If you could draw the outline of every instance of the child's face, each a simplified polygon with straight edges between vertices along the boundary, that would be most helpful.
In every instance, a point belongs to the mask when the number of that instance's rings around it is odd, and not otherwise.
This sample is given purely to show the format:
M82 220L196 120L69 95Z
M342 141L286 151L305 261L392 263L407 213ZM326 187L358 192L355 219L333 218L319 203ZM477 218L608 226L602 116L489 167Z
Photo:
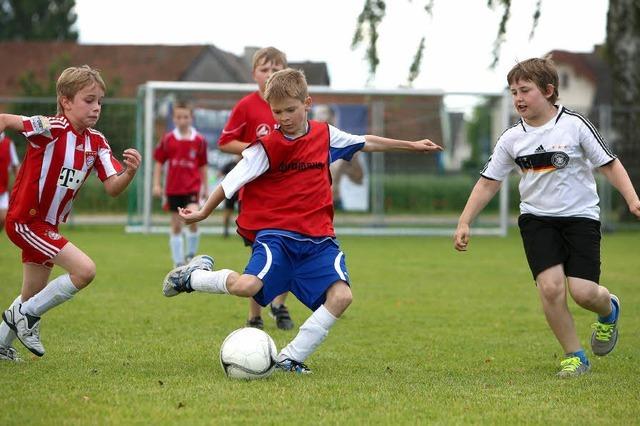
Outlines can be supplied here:
M191 127L193 120L191 111L187 108L182 108L176 107L178 108L174 108L173 117L173 122L176 127L182 132L186 131Z
M529 124L534 125L539 125L544 124L546 118L550 110L553 106L548 99L553 93L553 85L548 85L544 93L533 81L521 79L509 85L511 91L513 104L517 113Z
M307 97L304 102L294 98L286 98L282 100L275 101L271 101L270 105L274 118L284 134L290 137L298 137L303 135L306 131L307 114L311 107L311 98Z
M277 63L264 59L259 62L253 72L253 78L256 82L258 84L260 93L264 93L267 80L274 73L283 69L284 69L283 64Z
M101 87L94 82L93 84L86 86L76 93L71 100L63 96L61 102L66 117L70 120L72 125L77 131L82 132L87 128L95 126L100 116L102 102L105 94Z

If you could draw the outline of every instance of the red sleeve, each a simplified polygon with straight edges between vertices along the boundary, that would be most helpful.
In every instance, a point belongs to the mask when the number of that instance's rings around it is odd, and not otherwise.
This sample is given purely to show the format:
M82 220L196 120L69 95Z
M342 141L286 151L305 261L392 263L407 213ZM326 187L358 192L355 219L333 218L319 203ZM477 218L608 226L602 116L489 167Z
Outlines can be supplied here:
M164 163L168 158L168 153L166 149L167 140L168 138L166 134L160 141L156 147L154 151L154 158L157 162Z
M57 138L60 133L64 128L64 126L56 120L56 117L46 117L50 122L51 128L46 130L42 127L43 125L39 116L35 116L33 117L23 117L23 125L24 129L23 134L30 142L40 146L45 145Z
M239 140L243 142L252 142L250 141L243 141L242 136L248 123L247 122L247 111L242 100L236 104L231 113L228 121L221 133L218 143L219 146L224 145L234 140Z
M106 139L100 142L100 143L95 161L95 169L100 180L103 181L115 174L119 173L123 170L123 166L121 164L113 155L112 151Z

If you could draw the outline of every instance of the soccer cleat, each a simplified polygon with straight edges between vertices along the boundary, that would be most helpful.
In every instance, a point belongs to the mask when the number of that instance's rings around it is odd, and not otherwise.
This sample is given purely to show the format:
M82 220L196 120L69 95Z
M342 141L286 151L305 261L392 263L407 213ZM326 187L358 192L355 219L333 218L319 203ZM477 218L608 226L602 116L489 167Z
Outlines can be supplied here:
M0 361L2 361L21 362L22 360L19 356L15 348L11 347L12 346L6 347L0 346Z
M583 363L579 357L575 356L571 356L566 358L561 361L561 370L556 374L560 378L570 378L579 376L586 373L590 370L590 365Z
M598 321L592 325L593 331L591 338L591 345L593 353L598 356L604 356L611 352L616 346L618 338L618 333L617 324L620 314L621 305L617 296L611 294L612 303L616 304L618 310L616 318L613 323L603 323Z
M311 374L312 372L310 368L303 363L287 358L283 360L276 363L276 368L286 372L293 372L299 374Z
M20 308L22 304L16 303L4 312L2 316L5 322L16 334L21 343L30 351L34 354L40 357L44 355L45 350L40 340L39 334L40 322L40 317L36 317L26 314L21 313Z
M191 287L190 282L190 276L193 271L197 269L211 271L215 260L211 257L206 255L197 255L187 265L177 267L170 271L165 277L163 283L163 294L167 297L173 297L180 293L184 292L188 293L194 291Z
M276 320L276 324L279 329L284 330L289 330L293 328L294 324L291 318L288 310L284 304L283 304L278 307L274 307L273 305L270 305L269 315Z
M263 330L264 326L263 320L260 316L256 316L246 321L246 327L251 327Z

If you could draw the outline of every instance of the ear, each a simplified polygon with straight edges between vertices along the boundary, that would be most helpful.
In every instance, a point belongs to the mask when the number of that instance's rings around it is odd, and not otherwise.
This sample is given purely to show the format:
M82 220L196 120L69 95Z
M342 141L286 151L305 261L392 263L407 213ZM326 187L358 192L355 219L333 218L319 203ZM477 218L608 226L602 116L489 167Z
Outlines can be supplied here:
M308 95L304 102L305 109L307 112L311 111L312 105L312 98L309 96Z
M61 104L63 108L63 112L66 112L67 109L69 109L72 102L72 100L71 100L65 96L61 96L60 100L60 104Z
M555 88L552 84L547 84L546 89L544 92L544 94L545 98L549 98L553 95Z

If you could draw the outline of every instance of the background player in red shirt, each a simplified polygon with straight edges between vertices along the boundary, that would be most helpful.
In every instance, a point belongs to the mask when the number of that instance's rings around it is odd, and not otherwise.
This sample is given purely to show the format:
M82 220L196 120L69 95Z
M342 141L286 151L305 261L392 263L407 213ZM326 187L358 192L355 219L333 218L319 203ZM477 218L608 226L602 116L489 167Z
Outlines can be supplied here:
M253 78L258 85L258 90L244 97L235 105L218 141L219 149L224 152L238 155L254 141L271 133L276 123L269 105L264 98L265 87L268 79L273 73L287 67L286 54L272 46L257 50L253 57ZM279 329L287 330L293 328L294 324L285 303L287 292L275 298L271 304L269 314L276 320L276 324ZM262 329L264 324L261 315L262 308L254 300L250 299L249 313L246 325ZM238 194L239 202L239 210L242 206L242 191ZM229 211L230 205L226 202L224 210Z
M28 141L26 154L12 190L6 222L6 232L11 241L22 250L23 280L21 293L3 314L4 321L0 327L0 360L18 360L17 354L11 344L16 336L34 355L41 356L46 353L39 336L40 318L45 312L70 299L94 279L96 271L95 263L81 250L58 233L58 224L65 221L71 209L73 199L84 182L94 171L101 180L108 194L115 197L124 191L133 179L141 162L141 155L134 149L126 149L123 154L124 167L114 158L105 137L93 128L99 119L106 86L98 71L85 66L66 68L57 80L58 115L51 117L34 116L30 118L0 113L0 130L9 129L22 132ZM48 282L54 264L67 272Z
M333 206L329 162L341 158L348 160L358 151L407 151L426 154L443 149L430 140L408 141L385 138L372 135L361 136L351 135L325 123L306 119L311 103L304 75L298 70L286 69L273 74L268 82L265 94L279 127L269 135L260 139L243 151L243 158L214 191L199 211L180 210L179 214L188 224L207 218L223 200L244 185L246 200L238 219L239 233L252 242L252 255L242 275L227 269L212 271L193 265L177 268L168 273L163 283L163 294L170 298L182 292L199 291L253 298L264 306L284 291L290 291L313 312L300 328L296 336L278 355L278 369L300 373L311 373L304 362L326 338L330 329L352 302L352 294L344 255L333 230Z
M189 262L196 254L199 244L199 235L197 224L190 224L186 234L186 257L184 247L182 231L182 221L178 218L177 208L197 208L199 199L207 199L207 143L203 136L192 127L193 119L193 112L191 107L187 102L179 101L174 104L173 115L174 130L165 134L155 149L154 156L155 160L153 194L158 197L163 195L161 177L163 165L166 163L165 193L169 210L171 214L170 248L174 265L179 266Z
M0 132L0 226L3 230L8 206L9 194L9 174L11 171L15 175L19 167L19 160L17 156L14 144L12 140L5 136L4 132Z

